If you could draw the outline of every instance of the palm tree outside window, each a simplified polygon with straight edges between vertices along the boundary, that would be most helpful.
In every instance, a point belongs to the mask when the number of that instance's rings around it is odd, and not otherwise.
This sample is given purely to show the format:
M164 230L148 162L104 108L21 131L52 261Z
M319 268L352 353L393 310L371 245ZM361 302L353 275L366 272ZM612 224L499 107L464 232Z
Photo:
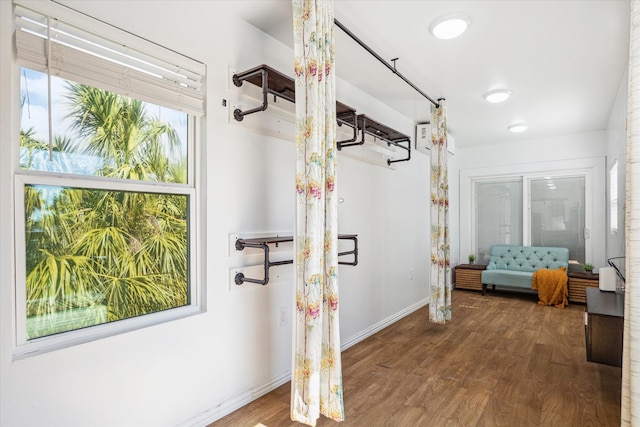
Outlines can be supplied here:
M46 75L23 67L21 89L20 168L31 171L53 172L74 177L99 177L99 181L86 180L91 186L26 182L24 186L26 312L27 340L183 306L189 302L189 193L167 192L163 185L149 185L147 189L128 190L122 183L133 181L170 184L187 184L187 114L154 105L104 90L62 79L53 79L50 103L54 126L53 141L50 145L45 131L48 125L42 118L47 116L46 92L41 91Z

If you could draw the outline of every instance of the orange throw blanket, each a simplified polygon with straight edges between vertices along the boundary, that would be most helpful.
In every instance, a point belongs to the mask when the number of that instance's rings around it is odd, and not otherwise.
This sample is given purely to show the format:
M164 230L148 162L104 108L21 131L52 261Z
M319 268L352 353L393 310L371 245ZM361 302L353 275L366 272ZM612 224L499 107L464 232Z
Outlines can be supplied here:
M554 270L540 269L534 272L532 279L532 289L538 289L539 304L546 305L554 305L558 308L564 308L565 305L568 305L568 289L567 285L568 279L566 272L566 267L562 267Z

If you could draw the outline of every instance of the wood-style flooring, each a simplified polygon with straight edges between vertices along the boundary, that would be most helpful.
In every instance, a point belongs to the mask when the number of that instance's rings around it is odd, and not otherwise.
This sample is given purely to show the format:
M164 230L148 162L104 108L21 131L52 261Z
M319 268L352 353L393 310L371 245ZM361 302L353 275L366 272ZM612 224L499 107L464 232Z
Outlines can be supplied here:
M538 305L536 295L495 291L482 296L476 291L453 290L453 320L442 327L428 322L428 307L422 308L342 353L344 391L345 421L339 424L320 416L317 426L555 426L620 426L621 368L586 361L583 319L584 305L572 304L564 309ZM253 427L260 422L268 427L301 426L289 417L290 382L214 423L210 427L225 426Z

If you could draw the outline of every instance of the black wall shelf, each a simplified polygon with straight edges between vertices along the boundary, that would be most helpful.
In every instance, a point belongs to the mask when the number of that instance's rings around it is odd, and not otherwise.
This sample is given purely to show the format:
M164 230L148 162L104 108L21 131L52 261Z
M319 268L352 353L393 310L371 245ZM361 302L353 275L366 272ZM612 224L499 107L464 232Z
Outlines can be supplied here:
M265 285L269 282L269 268L273 266L292 264L294 260L270 261L269 256L269 245L274 243L277 247L280 243L293 242L293 236L272 236L246 239L238 238L235 243L235 246L238 251L248 248L262 249L264 253L264 279L246 278L243 273L237 273L234 278L236 285L240 285L246 282L255 283ZM338 252L338 256L353 255L353 261L349 262L345 262L339 261L339 264L355 266L358 264L358 239L356 234L338 234L338 240L352 240L354 245L352 250L342 252Z
M234 109L234 119L241 122L245 116L257 112L266 110L268 106L268 95L271 94L291 102L295 103L295 81L289 77L270 67L264 64L240 73L233 75L232 80L235 86L241 87L244 81L246 81L262 88L263 104L258 107L243 111L239 109Z
M364 144L366 135L372 136L385 142L389 145L393 145L407 151L407 158L392 160L388 158L387 165L394 163L401 162L410 160L411 154L411 141L410 137L376 121L364 114L360 114L356 118L355 134L360 133L361 137L360 141L344 141L338 142L338 151L345 147ZM345 123L350 126L354 126L350 123ZM406 142L406 146L400 144Z
M336 118L339 126L346 125L353 128L353 138L337 142L338 151L345 147L361 145L365 144L365 136L369 135L407 151L407 158L395 159L387 159L387 164L408 161L411 157L411 138L362 114L356 114L356 110L337 101L336 106ZM276 70L263 64L246 71L234 74L232 79L235 86L241 87L244 81L248 82L262 88L263 102L260 106L243 111L236 108L233 113L235 120L242 121L244 116L261 111L265 111L268 107L268 95L271 94L291 102L295 103L295 80ZM358 142L358 134L362 136Z

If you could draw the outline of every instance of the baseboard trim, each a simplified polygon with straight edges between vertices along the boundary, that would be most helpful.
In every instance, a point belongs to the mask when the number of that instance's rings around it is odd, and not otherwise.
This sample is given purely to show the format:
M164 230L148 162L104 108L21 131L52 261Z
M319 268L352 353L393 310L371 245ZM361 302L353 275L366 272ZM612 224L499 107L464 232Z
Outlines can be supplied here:
M344 341L341 345L341 351L345 350L380 331L417 310L429 304L429 298L426 298L388 317Z
M291 377L291 371L289 370L278 375L269 381L251 388L242 391L238 393L197 415L177 425L176 427L200 427L205 426L229 414L290 381ZM429 298L426 298L388 317L344 341L341 346L341 352L360 342L419 309L425 306L429 303Z
M242 391L224 400L216 405L197 415L177 425L176 427L200 427L205 426L229 414L290 381L292 372L288 370L267 382Z

